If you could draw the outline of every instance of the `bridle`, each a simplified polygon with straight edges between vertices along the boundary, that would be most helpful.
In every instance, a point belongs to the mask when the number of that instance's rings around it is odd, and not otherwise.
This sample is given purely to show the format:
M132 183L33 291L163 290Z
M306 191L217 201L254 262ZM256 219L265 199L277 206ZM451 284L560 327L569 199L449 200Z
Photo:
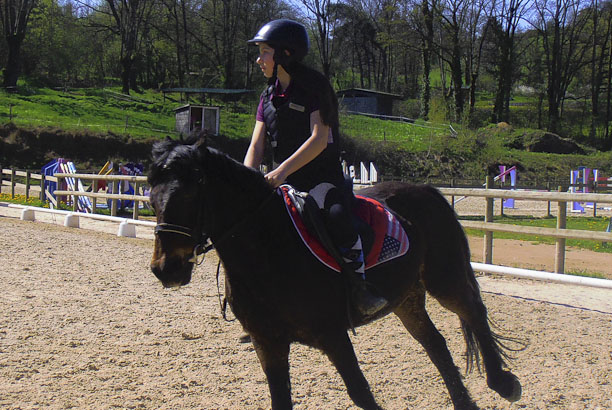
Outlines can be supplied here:
M202 231L202 208L200 205L194 229L182 225L167 223L158 223L154 230L154 234L158 236L160 233L164 233L180 235L188 237L195 243L192 256L188 261L197 265L200 265L205 259L205 254L213 249L214 245L212 243L208 234ZM202 194L202 187L200 186L198 190L198 197L197 204L201 204ZM201 255L204 255L199 262L197 257Z
M187 261L199 265L204 261L204 257L198 261L198 256L204 255L214 247L207 233L202 232L198 235L193 229L180 225L167 223L161 223L156 225L154 231L155 235L159 235L161 233L168 233L182 235L191 238L196 244L194 247L192 257Z
M210 236L201 230L202 207L200 207L198 213L196 225L194 229L182 225L166 223L158 223L154 230L155 236L161 233L165 233L185 236L191 238L196 244L193 250L193 256L187 261L199 265L205 261L205 254L215 247L211 240ZM248 223L256 217L259 213L274 196L274 191L265 198L255 210L225 232L219 239L215 241L218 244L223 242L228 238L232 236L237 229ZM217 289L222 316L225 320L230 322L234 320L228 320L226 315L227 301L225 297L221 300L221 294L219 288L219 279L221 260L219 259L216 275ZM197 198L202 199L202 187ZM204 256L198 261L200 254Z
M155 236L164 233L187 236L195 242L192 257L187 261L199 265L205 260L205 254L215 247L209 235L202 231L202 207L200 206L198 212L195 228L190 228L182 225L167 223L158 223L154 230ZM271 194L264 198L257 208L235 224L224 233L219 239L215 241L218 244L223 242L232 235L235 231L255 218L259 213L275 195L273 190ZM198 195L198 201L195 203L201 203L202 193L203 189L200 187ZM198 258L199 255L204 255L199 261Z

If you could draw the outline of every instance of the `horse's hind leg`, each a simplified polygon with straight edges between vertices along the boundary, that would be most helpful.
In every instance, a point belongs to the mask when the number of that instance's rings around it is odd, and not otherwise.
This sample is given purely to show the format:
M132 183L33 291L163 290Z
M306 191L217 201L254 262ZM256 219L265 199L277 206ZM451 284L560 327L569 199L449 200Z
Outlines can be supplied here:
M289 365L288 357L289 355L289 342L272 342L268 340L263 340L253 337L252 341L261 365L267 379L271 397L272 410L291 410L292 406L290 382Z
M416 340L422 345L429 357L440 373L446 385L455 409L460 410L468 410L479 409L472 400L465 386L462 381L459 371L455 365L444 338L435 327L425 309L425 290L420 290L406 299L404 303L397 307L394 312L400 319L405 327Z
M502 369L505 367L503 347L500 343L500 336L493 333L489 325L486 308L481 298L480 291L471 267L467 267L467 282L459 281L455 284L453 292L442 295L434 295L439 302L446 308L454 312L460 317L463 331L467 346L468 370L472 360L478 361L478 347L482 356L487 376L487 385L502 397L511 402L519 400L522 393L522 389L517 377L509 371Z
M331 335L324 338L320 345L321 348L326 354L341 376L346 386L349 396L358 407L369 410L384 410L376 402L370 388L368 383L359 367L352 344L347 334L345 332L335 335Z

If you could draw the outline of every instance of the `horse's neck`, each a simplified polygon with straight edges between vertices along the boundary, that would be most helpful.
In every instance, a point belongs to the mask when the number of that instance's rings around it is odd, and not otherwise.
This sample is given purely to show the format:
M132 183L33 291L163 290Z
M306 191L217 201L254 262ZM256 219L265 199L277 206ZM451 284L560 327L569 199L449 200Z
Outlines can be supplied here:
M272 206L276 200L274 192L270 191L265 192L257 190L253 190L236 187L230 189L229 185L220 184L207 195L209 203L207 212L211 212L212 226L211 237L224 247L227 245L231 246L238 240L253 236L259 229L263 229L274 218L278 216L274 210L278 207Z

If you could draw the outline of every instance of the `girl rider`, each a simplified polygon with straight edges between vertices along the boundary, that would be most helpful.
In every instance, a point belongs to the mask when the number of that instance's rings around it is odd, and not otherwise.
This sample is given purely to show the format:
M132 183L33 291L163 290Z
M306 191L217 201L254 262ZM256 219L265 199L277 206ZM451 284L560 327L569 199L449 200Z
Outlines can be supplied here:
M373 295L366 287L364 276L364 260L360 238L353 226L349 212L351 192L343 195L344 177L339 158L338 102L332 87L328 80L319 72L303 65L301 61L308 52L309 40L305 27L299 23L285 18L266 23L249 42L259 47L257 62L268 81L268 86L261 95L252 138L244 160L246 166L258 168L263 159L267 137L273 151L274 169L265 175L266 180L275 188L286 182L301 191L307 192L316 200L324 215L330 235L348 264L356 274L349 274L352 288L352 299L363 316L373 315L387 305L386 299Z

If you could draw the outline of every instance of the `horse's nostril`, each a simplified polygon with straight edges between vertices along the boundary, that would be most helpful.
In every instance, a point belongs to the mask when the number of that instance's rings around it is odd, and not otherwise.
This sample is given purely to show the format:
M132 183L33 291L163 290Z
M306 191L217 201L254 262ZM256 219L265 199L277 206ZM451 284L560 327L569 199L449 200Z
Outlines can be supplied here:
M162 278L162 270L158 264L156 263L151 263L152 264L150 266L151 270L156 277L161 280Z

